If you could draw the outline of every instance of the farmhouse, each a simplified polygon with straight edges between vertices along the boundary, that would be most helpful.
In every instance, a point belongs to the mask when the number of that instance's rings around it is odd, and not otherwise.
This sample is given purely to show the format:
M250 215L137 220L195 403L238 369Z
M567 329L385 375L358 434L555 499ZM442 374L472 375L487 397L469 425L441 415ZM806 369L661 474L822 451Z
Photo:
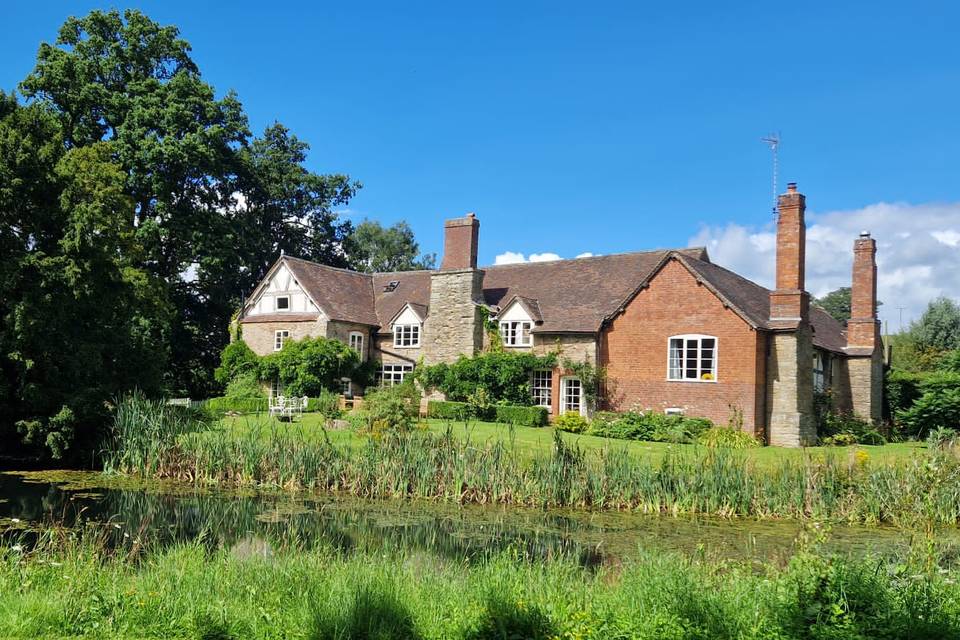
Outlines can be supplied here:
M365 274L281 256L243 306L239 319L243 339L261 356L281 348L285 340L314 336L337 338L378 364L381 384L400 383L420 363L449 362L489 345L488 319L496 323L505 349L545 354L560 349L564 357L606 368L608 378L600 408L623 410L635 407L707 417L723 425L735 413L742 415L743 427L773 445L800 446L815 442L814 392L831 392L836 409L877 421L881 410L882 369L876 303L876 242L866 232L853 241L852 318L844 327L813 303L805 287L805 199L792 182L777 204L776 289L771 291L711 262L704 248L647 251L561 261L477 267L479 221L473 214L446 221L444 255L439 270ZM534 372L531 384L533 400L555 414L588 411L580 379L559 368ZM344 391L362 393L345 379Z

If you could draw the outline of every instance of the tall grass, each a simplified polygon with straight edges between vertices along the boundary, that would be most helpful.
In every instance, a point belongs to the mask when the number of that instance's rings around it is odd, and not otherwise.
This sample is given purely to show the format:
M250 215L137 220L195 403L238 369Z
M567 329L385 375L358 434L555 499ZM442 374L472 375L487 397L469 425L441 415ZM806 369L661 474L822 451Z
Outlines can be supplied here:
M932 450L908 464L876 465L859 456L791 459L770 470L756 467L744 453L726 448L677 448L656 463L616 447L589 453L568 444L556 433L551 454L529 460L510 442L473 442L453 437L451 431L438 435L420 431L368 439L355 448L306 437L298 430L277 428L276 423L254 422L242 432L221 429L197 430L197 424L166 415L145 418L142 432L127 426L127 417L107 448L106 468L118 472L240 486L265 486L339 492L367 498L421 498L466 503L633 510L646 513L685 513L764 517L809 517L853 522L913 524L919 522L956 524L960 518L960 459L955 448Z
M328 549L278 548L267 554L248 554L242 546L211 551L198 543L145 552L134 558L116 554L82 536L55 533L31 551L0 545L0 637L134 637L378 639L603 638L729 638L938 639L960 637L960 572L927 550L895 561L853 560L821 555L811 546L782 567L707 563L675 555L649 554L627 564L587 571L563 559L534 562L509 551L474 562L444 560L420 554L344 554Z

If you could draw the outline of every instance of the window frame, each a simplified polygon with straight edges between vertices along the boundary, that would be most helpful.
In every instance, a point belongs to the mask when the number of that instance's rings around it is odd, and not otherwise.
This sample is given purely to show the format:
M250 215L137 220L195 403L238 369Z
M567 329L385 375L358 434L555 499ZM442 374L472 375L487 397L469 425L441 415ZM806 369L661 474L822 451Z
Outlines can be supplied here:
M290 330L275 330L274 334L274 351L276 352L281 351L283 347L284 341L290 337Z
M532 373L531 382L531 396L535 406L545 407L552 412L553 373L552 369L534 369ZM538 374L545 378L546 384L537 385L538 379ZM545 399L545 403L543 402L544 398L542 393L537 393L546 391Z
M352 379L343 376L340 380L340 391L342 396L348 397L352 397Z
M365 361L365 351L364 346L365 338L363 333L358 331L351 331L348 336L348 346L359 354L361 361ZM359 345L353 344L356 338L359 344Z
M503 320L499 322L499 332L502 344L506 347L516 348L521 347L531 347L533 344L533 337L531 332L533 327L533 322L528 320ZM526 341L520 341L520 338L525 335Z
M397 324L393 326L393 347L401 349L420 348L421 344L421 324L417 323L411 323L409 324ZM405 332L409 334L409 344L403 344Z
M831 361L827 354L819 350L814 350L813 361L813 388L815 393L825 393L830 385ZM818 375L819 377L819 385L818 382Z
M666 381L674 382L716 383L718 379L718 366L719 340L717 336L705 334L680 334L667 337L667 363ZM696 377L686 377L687 369L687 361L690 359L687 354L689 340L697 340L696 371ZM674 340L681 340L681 350L679 358L679 365L680 377L675 378L671 376L672 368L671 364L672 358L672 344ZM708 371L703 370L703 340L713 340L712 355L712 368ZM702 377L707 374L711 376L708 380Z
M284 295L280 296L274 296L274 310L277 312L287 312L291 311L291 297L288 295ZM286 300L286 307L281 309L279 305L280 300Z
M379 382L379 386L383 387L388 386L393 386L397 384L402 384L408 374L412 374L414 368L412 364L396 363L381 363L378 374ZM390 383L387 385L387 369L390 368ZM399 372L399 378L396 377Z

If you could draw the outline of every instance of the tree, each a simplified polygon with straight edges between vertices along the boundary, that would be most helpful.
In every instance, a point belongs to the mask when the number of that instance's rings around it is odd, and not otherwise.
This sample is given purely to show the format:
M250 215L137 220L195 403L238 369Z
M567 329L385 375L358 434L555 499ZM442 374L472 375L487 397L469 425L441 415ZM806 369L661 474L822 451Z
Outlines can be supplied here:
M921 318L911 324L909 331L912 341L918 349L942 352L960 349L960 305L947 297L941 297L929 303Z
M177 311L169 332L171 362L165 382L169 389L202 397L213 389L212 373L227 336L224 330L244 293L249 291L282 249L304 258L344 266L348 263L342 248L351 225L339 222L332 207L348 202L360 185L341 175L321 176L304 169L307 147L279 124L269 127L260 139L252 138L242 106L233 92L218 99L190 55L190 47L175 27L158 25L136 10L92 13L65 21L54 44L41 44L35 69L21 84L23 95L57 119L66 148L78 148L104 141L111 141L112 157L124 175L124 193L133 203L121 224L137 239L128 257L132 265L162 282L168 304Z
M405 221L398 222L392 226L385 228L380 223L365 219L355 229L349 239L348 251L352 268L366 272L392 272L434 268L436 260L435 254L427 254L419 255L419 246L415 239L413 231Z
M814 299L817 304L818 304L839 322L844 323L851 318L851 287L842 287L828 293L822 297ZM880 307L884 303L878 300L877 307Z

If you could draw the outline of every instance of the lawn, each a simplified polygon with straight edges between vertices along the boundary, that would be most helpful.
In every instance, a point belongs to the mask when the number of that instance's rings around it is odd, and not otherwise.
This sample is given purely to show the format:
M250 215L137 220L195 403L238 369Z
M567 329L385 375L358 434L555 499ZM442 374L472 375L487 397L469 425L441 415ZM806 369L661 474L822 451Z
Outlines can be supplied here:
M495 440L512 440L517 450L529 457L550 453L554 436L554 428L510 427L504 424L478 421L467 423L431 419L427 421L427 428L436 433L442 433L449 428L455 437L480 444ZM802 449L763 447L745 450L745 454L756 461L759 466L770 467L781 461L810 455L820 457L831 455L847 457L855 450L866 451L872 462L883 463L908 462L925 448L922 443L909 442L889 444L882 446L828 447L813 447ZM239 433L253 429L259 430L266 438L275 433L294 432L308 438L328 438L332 443L358 447L364 439L347 429L324 431L322 415L309 412L292 423L282 422L264 415L249 415L224 418L221 423L223 428ZM634 455L659 461L669 449L694 450L696 445L619 440L593 436L562 433L563 439L569 444L574 444L587 451L615 448L624 448Z

